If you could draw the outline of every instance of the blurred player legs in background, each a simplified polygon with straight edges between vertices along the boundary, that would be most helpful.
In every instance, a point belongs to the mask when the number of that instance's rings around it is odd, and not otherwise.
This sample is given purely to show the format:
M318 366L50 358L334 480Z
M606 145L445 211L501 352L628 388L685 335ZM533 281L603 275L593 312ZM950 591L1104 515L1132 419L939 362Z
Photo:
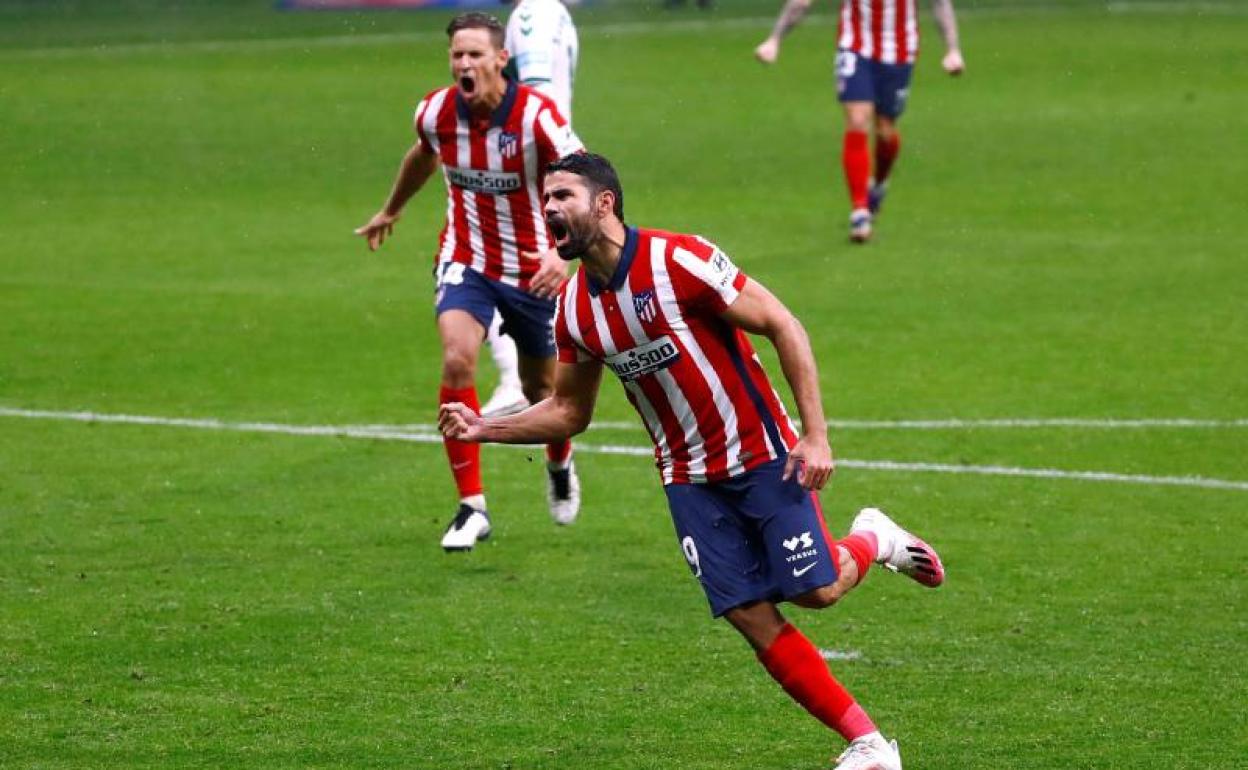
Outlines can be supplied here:
M842 164L851 203L849 233L851 241L862 244L871 238L875 216L880 211L893 165L900 151L901 138L896 126L908 98L913 64L918 54L919 34L915 0L842 0L838 24L836 70L838 97L844 108L845 126L842 148ZM757 60L771 65L778 57L782 39L804 18L812 0L787 0L768 38L754 49ZM932 0L933 13L947 48L941 65L950 75L960 75L964 68L952 0ZM870 140L873 133L875 141L873 174Z
M572 124L572 95L579 50L578 36L570 15L561 0L504 0L513 7L505 29L505 46L510 56L505 72L509 78L539 91L554 99L563 117ZM514 413L530 405L521 388L515 342L501 330L502 319L497 313L489 328L486 340L499 375L499 384L480 411L487 416L501 416Z

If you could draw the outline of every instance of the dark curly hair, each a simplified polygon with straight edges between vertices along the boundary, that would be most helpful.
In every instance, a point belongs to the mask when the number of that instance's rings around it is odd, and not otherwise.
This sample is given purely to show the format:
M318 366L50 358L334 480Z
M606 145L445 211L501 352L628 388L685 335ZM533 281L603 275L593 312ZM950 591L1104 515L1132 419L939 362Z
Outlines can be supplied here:
M585 179L592 198L604 190L610 190L615 196L613 212L620 221L624 222L624 198L617 172L609 161L601 155L585 152L579 152L570 154L549 164L546 168L547 174L559 171L575 174Z

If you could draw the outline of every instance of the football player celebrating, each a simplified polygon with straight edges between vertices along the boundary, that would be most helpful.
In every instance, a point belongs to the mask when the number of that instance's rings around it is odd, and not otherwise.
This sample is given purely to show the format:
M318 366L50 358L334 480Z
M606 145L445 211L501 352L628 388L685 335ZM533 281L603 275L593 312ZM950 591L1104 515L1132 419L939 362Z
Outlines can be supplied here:
M505 47L510 55L504 71L507 76L552 98L561 114L570 124L572 117L572 86L574 81L579 47L577 32L568 11L560 0L517 0L507 22L505 32ZM488 416L511 414L528 406L519 377L516 346L510 336L502 333L502 317L497 312L487 332L486 341L499 374L499 383L481 409L482 414Z
M872 507L858 513L847 536L835 541L827 531L815 492L826 484L834 467L819 390L815 359L802 325L773 294L739 270L722 250L700 237L625 226L621 185L609 161L597 155L575 154L549 165L545 183L545 216L561 256L582 262L561 293L555 328L559 362L552 396L510 417L482 418L464 404L443 404L438 422L445 436L458 441L520 443L564 440L589 426L604 365L614 372L654 441L656 461L680 546L716 617L724 617L753 647L761 663L793 699L850 743L837 761L841 770L901 770L897 743L884 739L866 712L832 675L816 647L782 615L776 604L785 601L813 609L830 607L861 582L872 563L881 563L932 588L943 583L944 571L935 550ZM764 335L774 347L803 422L800 433L793 425L750 343L748 334Z
M503 318L503 330L517 342L521 383L527 400L538 401L549 395L554 379L555 349L551 328L558 290L565 278L565 265L554 250L541 213L542 169L550 162L584 148L550 97L505 78L502 73L508 59L501 22L487 14L472 11L455 17L447 27L453 85L430 92L416 107L414 122L417 139L404 157L388 198L369 222L355 231L375 250L390 235L404 205L441 165L447 191L447 218L439 239L436 269L436 314L443 353L440 403L455 402L479 409L474 377L480 346L496 312ZM441 540L447 551L468 550L491 533L477 445L448 438L443 442L460 498L459 507ZM553 440L547 444L547 497L553 519L560 524L572 523L579 511L580 493L569 440Z
M897 123L906 105L913 65L918 52L919 36L915 0L842 0L839 18L836 69L838 96L845 114L842 163L851 201L850 240L858 244L868 241L886 193L889 176L901 146ZM769 37L755 48L755 57L766 65L776 62L782 38L800 22L809 8L812 0L787 0ZM941 65L950 75L960 75L964 69L952 0L932 0L933 13L947 48ZM870 133L874 133L874 176L869 145Z

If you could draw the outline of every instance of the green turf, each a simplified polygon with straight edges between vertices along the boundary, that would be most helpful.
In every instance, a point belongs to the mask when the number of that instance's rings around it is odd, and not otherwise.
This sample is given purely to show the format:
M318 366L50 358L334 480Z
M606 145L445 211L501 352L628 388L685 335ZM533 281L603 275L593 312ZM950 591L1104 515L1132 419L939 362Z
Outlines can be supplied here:
M674 542L661 491L645 457L583 454L586 510L577 526L556 530L544 511L539 452L493 447L484 454L497 535L472 555L448 558L435 545L454 500L438 445L0 417L0 767L777 768L822 767L838 742L776 689L732 630L711 620ZM748 55L775 8L733 0L712 13L605 2L576 12L583 38L576 96L577 132L621 168L630 222L708 235L790 304L812 332L830 418L853 420L971 418L1248 418L1248 233L1244 210L1248 14L1236 3L959 3L969 73L958 81L941 75L930 18L894 186L872 245L847 245L827 10L791 36L776 67L763 70ZM414 101L445 80L443 13L282 14L259 2L4 2L0 19L0 407L320 425L429 423L438 377L428 266L444 203L437 183L411 204L391 244L371 255L350 235L379 205L406 144ZM951 582L935 593L880 573L836 610L792 614L819 646L862 654L833 668L902 748L908 768L1234 768L1248 755L1246 491L842 468L824 502L838 531L861 504L882 504L929 536L946 557ZM1248 428L1047 429L837 430L833 445L843 458L1248 480ZM614 382L605 382L599 418L633 420ZM594 429L585 442L643 446L640 429Z

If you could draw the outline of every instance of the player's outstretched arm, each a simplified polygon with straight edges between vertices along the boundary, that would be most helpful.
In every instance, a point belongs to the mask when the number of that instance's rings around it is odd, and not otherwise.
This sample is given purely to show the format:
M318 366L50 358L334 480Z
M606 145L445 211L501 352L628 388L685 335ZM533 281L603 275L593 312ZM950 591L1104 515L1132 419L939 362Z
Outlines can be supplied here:
M786 0L769 36L755 48L755 58L765 64L773 64L778 57L781 41L789 32L801 22L810 8L811 0Z
M933 14L946 45L946 53L942 60L942 67L951 75L956 76L962 74L965 68L964 62L960 49L958 29L952 0L933 0L932 6Z
M802 434L797 445L790 452L784 475L787 479L796 469L799 483L808 489L817 490L824 486L834 471L834 463L827 435L827 428L820 395L817 367L807 334L799 321L777 297L753 279L747 281L737 298L721 315L728 322L751 333L767 337L776 349L784 375L792 390L802 423Z
M408 200L419 191L437 168L439 160L437 155L429 150L418 141L404 156L390 193L383 207L364 225L356 229L354 233L365 238L370 250L376 250L392 232L394 224L399 218L401 210Z
M572 364L559 362L556 369L554 392L552 396L517 414L494 418L483 418L461 403L444 404L439 410L439 428L446 437L458 440L483 443L537 444L564 440L584 431L590 423L601 379L602 364L596 360Z

